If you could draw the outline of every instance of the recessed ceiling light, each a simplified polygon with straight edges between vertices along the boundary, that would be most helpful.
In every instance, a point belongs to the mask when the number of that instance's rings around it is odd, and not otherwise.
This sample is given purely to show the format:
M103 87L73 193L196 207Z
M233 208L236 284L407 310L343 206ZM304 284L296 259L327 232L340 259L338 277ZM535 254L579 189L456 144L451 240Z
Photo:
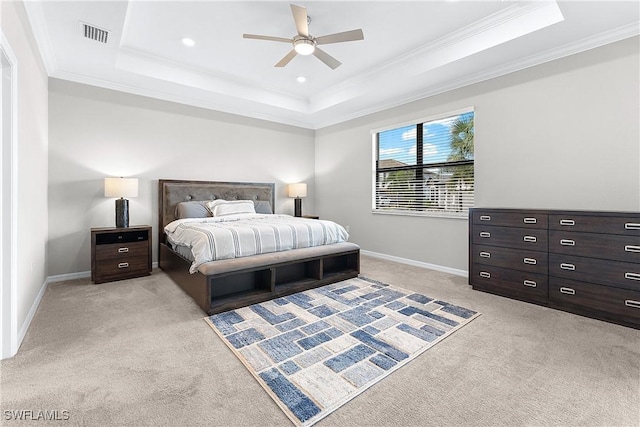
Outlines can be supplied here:
M182 43L187 46L191 47L195 45L195 41L192 39L187 37L183 37L185 38L182 38Z
M298 76L296 79L299 83L303 83L306 82L306 77L302 76Z

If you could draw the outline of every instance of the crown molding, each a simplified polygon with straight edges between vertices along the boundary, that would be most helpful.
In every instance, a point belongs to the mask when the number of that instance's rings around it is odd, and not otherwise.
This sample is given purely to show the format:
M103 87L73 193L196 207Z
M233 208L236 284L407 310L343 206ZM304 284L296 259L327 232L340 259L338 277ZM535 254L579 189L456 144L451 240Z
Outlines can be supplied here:
M317 112L366 93L371 86L377 86L391 75L395 78L409 78L501 44L564 20L555 0L529 3L517 3L472 24L465 26L454 32L403 54L359 76L340 83L311 98L311 112ZM483 40L479 45L478 40Z
M25 6L26 14L43 62L48 75L51 75L57 68L52 45L51 45L43 10L41 2L29 1L24 1L21 3Z
M231 96L249 101L256 99L261 99L263 103L271 106L303 113L309 113L309 100L305 97L299 96L265 85L259 85L252 81L226 73L185 65L177 61L127 46L121 45L118 51L116 62L116 68L123 71L200 89L213 93ZM176 74L180 75L176 79Z
M314 122L316 130L335 125L393 108L433 96L492 79L576 54L640 35L640 20L635 23L631 24L568 44L551 49L536 55L532 55L523 59L503 65L440 85L430 87L420 91L413 91L403 96L396 97L385 102L376 103L375 107L361 109L350 114L342 115L338 118Z
M306 120L301 120L291 117L289 112L286 114L273 114L274 107L264 106L270 113L251 107L244 101L241 106L231 106L231 104L226 102L216 102L212 100L179 95L175 93L115 82L103 79L90 77L80 74L64 71L56 71L50 77L73 82L131 94L167 101L190 106L202 108L224 113L272 122L307 129L314 129L313 122ZM259 107L263 104L257 104Z

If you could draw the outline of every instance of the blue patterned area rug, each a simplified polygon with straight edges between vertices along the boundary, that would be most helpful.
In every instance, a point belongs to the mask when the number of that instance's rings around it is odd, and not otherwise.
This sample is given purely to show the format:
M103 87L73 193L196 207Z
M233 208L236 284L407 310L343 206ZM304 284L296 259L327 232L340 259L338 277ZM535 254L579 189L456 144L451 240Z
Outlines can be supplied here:
M478 316L478 312L365 278L360 277L204 318L292 421L297 426L310 426L410 361Z

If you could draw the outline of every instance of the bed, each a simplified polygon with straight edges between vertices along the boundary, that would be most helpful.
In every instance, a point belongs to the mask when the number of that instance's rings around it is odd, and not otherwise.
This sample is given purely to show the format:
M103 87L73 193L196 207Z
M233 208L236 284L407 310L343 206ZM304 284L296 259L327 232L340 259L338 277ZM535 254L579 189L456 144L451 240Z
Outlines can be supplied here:
M173 180L159 180L159 267L199 305L209 315L276 298L358 276L360 269L359 256L360 246L350 242L343 242L202 262L194 269L194 258L185 253L164 231L166 226L181 218L201 215L202 207L213 200L240 201L253 200L257 214L272 214L275 203L275 185L271 183L251 183ZM282 216L273 215L274 219ZM317 220L307 219L312 222Z

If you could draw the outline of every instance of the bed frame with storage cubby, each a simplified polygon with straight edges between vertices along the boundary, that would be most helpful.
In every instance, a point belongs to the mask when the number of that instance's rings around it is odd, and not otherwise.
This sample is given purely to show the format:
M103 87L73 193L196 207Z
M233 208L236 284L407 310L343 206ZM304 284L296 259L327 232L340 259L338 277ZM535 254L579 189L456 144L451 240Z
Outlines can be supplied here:
M274 183L248 183L170 180L159 180L159 223L160 227L159 250L159 266L209 315L303 291L358 276L360 270L359 257L360 246L349 242L263 254L246 257L214 261L201 265L197 273L189 274L191 262L176 252L168 245L163 231L165 226L175 219L176 204L186 201L218 199L268 201L274 206Z

